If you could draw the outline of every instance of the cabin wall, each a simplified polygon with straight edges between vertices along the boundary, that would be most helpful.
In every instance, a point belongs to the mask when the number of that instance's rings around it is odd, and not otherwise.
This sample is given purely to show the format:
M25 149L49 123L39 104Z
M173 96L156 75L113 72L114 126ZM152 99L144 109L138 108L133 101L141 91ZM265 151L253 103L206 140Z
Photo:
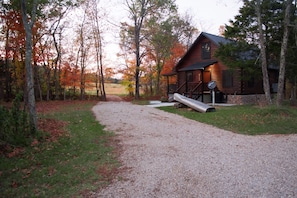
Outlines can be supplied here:
M242 84L242 94L262 94L264 93L263 88L263 81L261 79L257 79L255 80L253 81L255 82L243 81Z
M177 69L177 71L181 69L194 64L198 62L213 60L215 59L214 55L215 51L217 48L210 40L206 38L202 38L200 42L196 45L193 46L193 48L191 48L191 52L188 52L181 63ZM203 59L202 56L202 43L206 43L204 42L210 42L211 46L211 58L209 59ZM178 72L177 75L177 81L178 87L182 86L185 81L186 83L186 72ZM204 75L200 72L203 70L195 70L197 71L193 71L193 83L197 83L201 81L202 79L202 75ZM186 91L184 87L179 91L181 93ZM206 83L206 86L204 86L204 90L207 90L207 83L209 82L203 82ZM210 71L210 76L212 76L212 71L208 70L206 71Z
M193 83L197 83L202 80L202 76L203 74L204 80L204 90L207 91L207 79L214 81L216 81L217 86L217 90L224 93L228 95L243 94L263 94L263 85L261 75L257 80L256 78L252 84L251 81L242 80L242 76L244 75L240 69L233 71L233 81L232 86L228 87L224 86L223 77L223 73L227 73L225 71L231 70L214 56L216 50L218 46L206 37L203 36L197 40L183 58L176 68L177 74L177 88L181 87L187 80L186 73L185 71L179 72L179 70L199 62L214 60L217 60L218 62L212 65L207 67L203 70L199 70L193 71ZM211 55L209 59L203 59L202 54L202 44L208 42L210 43L211 51ZM270 71L269 75L270 77L270 83L277 83L277 77L275 77L276 71ZM179 94L180 93L186 92L186 86L185 86L179 90ZM201 71L205 72L202 74Z
M188 52L184 58L180 65L177 69L177 71L181 69L196 63L199 62L213 60L217 59L214 57L215 51L217 48L217 46L210 41L210 40L206 38L202 38L200 42L196 45L193 46L193 48L191 48L191 52ZM211 46L211 58L209 59L202 59L202 43L206 43L204 42L210 42Z

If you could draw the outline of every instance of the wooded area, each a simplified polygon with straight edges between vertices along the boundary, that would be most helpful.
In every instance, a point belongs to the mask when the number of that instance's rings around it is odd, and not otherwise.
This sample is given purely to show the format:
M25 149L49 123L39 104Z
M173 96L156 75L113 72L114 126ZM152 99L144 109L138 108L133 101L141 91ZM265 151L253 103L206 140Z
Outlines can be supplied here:
M35 125L36 114L34 108L35 100L51 100L75 98L85 99L87 85L94 84L96 89L96 96L105 100L106 96L104 84L108 74L119 72L123 77L123 82L129 90L130 94L137 99L140 95L140 87L146 95L162 95L165 82L161 75L162 71L171 71L199 34L199 30L193 25L192 17L188 15L181 15L174 0L124 0L122 6L127 12L127 20L116 25L121 28L119 33L121 53L117 54L123 61L121 68L105 64L104 59L105 55L104 36L108 21L108 12L99 0L60 0L56 1L44 0L13 0L0 2L1 55L0 64L0 100L11 101L17 94L21 93L28 107L31 122ZM243 6L240 10L238 15L225 26L223 33L225 37L237 41L235 48L227 50L228 45L221 49L225 52L217 55L221 59L227 61L228 65L238 65L238 58L230 56L226 51L234 55L242 50L243 45L249 50L257 52L258 56L245 61L241 59L240 67L250 68L250 78L260 71L258 65L262 63L262 75L267 101L271 103L270 90L265 86L269 77L266 73L268 67L275 66L280 69L277 104L281 105L283 97L283 90L286 82L290 82L292 86L292 99L296 99L296 56L297 36L296 2L273 0L243 0ZM71 19L70 14L79 13Z
M26 83L32 79L32 85L35 97L38 100L65 99L71 97L76 97L78 90L80 90L79 98L84 99L86 82L91 82L96 84L97 92L97 96L105 97L102 59L101 32L97 7L97 1L69 1L65 0L57 1L36 1L29 1L12 1L9 3L1 2L1 38L3 38L1 45L1 68L0 99L7 101L12 100L17 93L22 92L27 100L27 93L32 89L27 89ZM67 44L64 35L67 23L64 18L70 12L81 7L84 18L77 27L73 31L77 34L73 37L74 41L73 44ZM96 66L95 69L87 68L90 63L91 55ZM31 71L25 71L25 67L34 69ZM29 63L34 66L24 66ZM32 49L32 53L29 55L30 49ZM31 46L28 41L32 41ZM96 6L88 6L91 4ZM35 7L37 10L33 12ZM32 72L32 76L28 75ZM32 101L31 97L28 101ZM32 36L30 39L30 32Z

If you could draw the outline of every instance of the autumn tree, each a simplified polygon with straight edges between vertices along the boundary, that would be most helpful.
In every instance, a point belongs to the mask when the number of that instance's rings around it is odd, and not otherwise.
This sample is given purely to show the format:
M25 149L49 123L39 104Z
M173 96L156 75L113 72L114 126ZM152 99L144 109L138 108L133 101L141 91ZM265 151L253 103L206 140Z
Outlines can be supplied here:
M168 17L162 19L158 16L149 20L145 27L148 35L146 40L147 44L146 46L149 60L154 63L154 69L150 70L155 72L156 86L156 94L158 95L160 94L160 90L161 72L164 65L172 54L171 48L172 50L176 44L183 44L188 47L189 41L193 41L193 37L194 37L197 30L191 23L188 18L183 18L179 17L176 9L172 9L167 11L170 13L161 13Z
M193 36L193 31L195 30L187 21L182 19L178 16L176 6L174 1L168 0L164 1L152 0L126 0L126 6L129 12L129 16L131 20L131 24L127 23L122 23L121 32L121 48L132 54L133 53L135 57L136 66L135 77L135 98L139 98L139 87L140 81L139 81L141 65L146 65L154 68L146 68L146 71L157 72L154 74L147 74L152 77L155 76L156 82L156 92L159 93L160 78L160 74L166 58L170 56L169 50L175 42L180 42L182 36L186 36L188 43L190 37Z
M5 80L5 84L3 88L4 96L7 101L14 95L13 90L16 90L16 92L23 91L25 82L24 74L24 70L25 44L25 32L20 11L13 8L10 4L6 4L3 2L1 2L1 31L3 34L2 40L4 45L2 49L3 49L3 64L1 68L1 72Z
M107 67L107 69L106 67L104 71L105 75L105 79L109 80L109 81L113 79L115 74L116 74L115 68Z
M61 87L59 78L61 70L62 54L64 45L62 44L63 40L63 34L67 21L64 20L68 13L82 4L80 0L59 0L57 1L48 1L47 8L43 11L44 21L47 25L47 27L40 43L44 46L42 52L47 54L42 56L47 59L43 60L48 64L43 64L44 68L47 72L47 77L46 75L47 81L47 101L50 97L50 93L53 93L55 99L58 99L61 92Z
M32 62L32 29L35 22L36 16L36 12L38 4L38 0L34 0L31 6L33 7L29 8L26 0L22 0L21 3L21 8L23 23L26 35L26 54L25 58L26 72L27 96L28 102L27 100L30 119L30 123L31 131L35 131L37 128L37 117L35 100L34 85L33 77ZM28 16L29 14L30 18L29 20Z
M170 55L167 59L163 66L161 74L167 74L173 72L174 67L185 53L186 53L187 47L184 45L180 43L174 43L174 44L170 50Z
M103 44L102 39L103 41L102 34L102 24L100 24L104 16L100 16L99 13L99 6L96 0L90 0L89 4L93 6L89 6L90 9L88 13L89 13L91 21L91 25L92 29L93 37L95 51L96 67L97 68L96 75L96 90L97 98L99 95L99 90L101 95L103 100L106 100L105 86L105 82L103 60Z
M84 13L83 19L77 30L78 34L77 40L79 47L78 51L77 52L77 58L76 65L79 65L80 67L80 94L81 100L83 100L85 96L85 70L87 65L86 64L88 53L89 45L90 45L89 43L85 26L85 15Z
M10 1L0 1L4 8L11 13L16 13L15 16L21 16L21 20L16 20L11 24L22 24L24 34L16 34L21 36L20 42L13 49L22 49L18 57L13 55L12 59L16 62L20 62L24 60L26 71L21 72L26 74L26 83L25 96L27 104L30 117L30 122L31 130L35 131L37 124L37 119L35 105L35 93L34 86L35 88L34 75L34 71L39 60L38 60L37 56L41 50L36 50L39 42L44 34L40 31L42 27L41 23L39 23L39 19L45 21L49 19L54 10L59 7L56 5L62 6L66 4L68 5L73 3L73 1L63 0L56 1L38 0L22 0L20 1L14 0ZM7 28L7 38L11 35L13 35L12 31L13 31L14 26L8 26L4 27ZM24 43L24 48L20 47ZM34 66L31 64L34 63ZM8 90L10 89L8 86Z
M139 79L140 75L140 67L142 60L145 55L145 49L142 48L141 45L145 37L145 35L143 31L143 27L146 20L158 14L170 9L174 6L173 2L170 0L158 1L160 0L126 0L125 3L129 13L129 17L132 23L130 26L128 23L122 24L122 31L127 33L125 38L129 38L130 42L130 47L135 57L136 66L135 71L135 98L138 99L139 97L139 89L140 83Z
M119 69L118 72L122 74L122 83L126 88L126 90L129 94L129 96L134 96L134 93L135 81L133 80L135 76L135 72L136 64L134 59L130 59L126 58L125 60L125 64L123 68ZM140 72L141 74L141 70L139 70Z
M63 95L64 99L65 100L67 96L67 90L69 91L68 95L72 96L72 97L76 95L76 87L79 87L80 85L79 81L80 77L80 72L78 67L74 67L70 62L66 60L67 61L63 61L61 65L61 70L59 78L60 79L60 83L64 91ZM72 93L71 91L72 89Z

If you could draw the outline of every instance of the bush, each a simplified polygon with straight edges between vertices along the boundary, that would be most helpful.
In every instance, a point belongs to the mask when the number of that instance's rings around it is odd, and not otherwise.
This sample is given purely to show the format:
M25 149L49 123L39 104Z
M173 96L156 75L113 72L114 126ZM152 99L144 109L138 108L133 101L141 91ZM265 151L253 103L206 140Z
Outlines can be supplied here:
M0 105L0 144L8 144L12 146L25 146L29 144L30 142L31 134L29 122L29 118L28 113L24 110L26 109L21 110L21 106L20 103L21 99L21 95L19 95L14 99L13 104L11 110Z

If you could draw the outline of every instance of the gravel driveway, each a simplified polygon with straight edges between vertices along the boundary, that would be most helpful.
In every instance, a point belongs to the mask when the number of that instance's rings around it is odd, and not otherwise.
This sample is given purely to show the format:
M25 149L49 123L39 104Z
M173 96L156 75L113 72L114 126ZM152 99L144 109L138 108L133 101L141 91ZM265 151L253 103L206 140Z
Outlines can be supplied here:
M101 102L92 109L101 124L106 126L106 130L115 131L123 149L120 159L125 170L113 183L103 190L93 193L91 197L131 197L135 198L146 197L178 197L182 198L193 197L270 197L297 197L297 135L283 135L249 136L236 134L194 121L150 107L136 105L126 102Z

